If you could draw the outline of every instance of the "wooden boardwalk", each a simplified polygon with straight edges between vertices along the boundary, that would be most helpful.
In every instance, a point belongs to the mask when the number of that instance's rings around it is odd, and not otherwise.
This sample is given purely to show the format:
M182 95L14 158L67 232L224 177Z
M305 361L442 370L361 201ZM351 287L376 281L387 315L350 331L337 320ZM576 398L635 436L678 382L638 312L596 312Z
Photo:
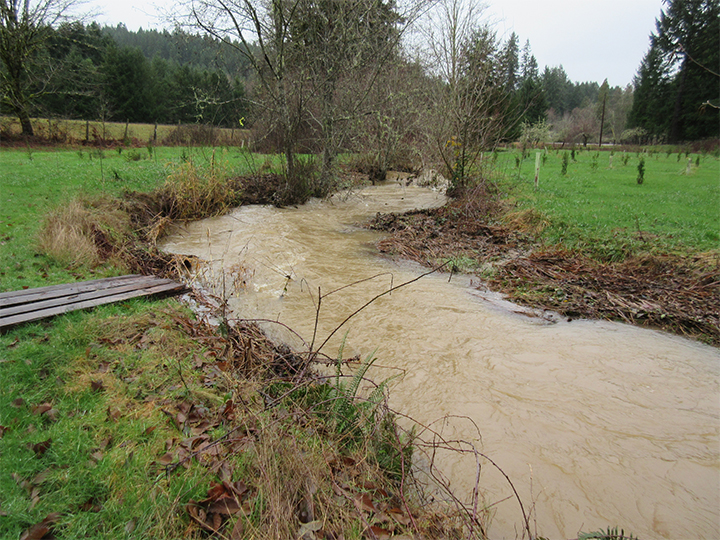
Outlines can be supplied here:
M138 297L159 295L168 296L183 294L189 290L184 284L152 276L127 275L123 276L10 292L0 293L0 329L31 321L53 316L80 309L85 309Z

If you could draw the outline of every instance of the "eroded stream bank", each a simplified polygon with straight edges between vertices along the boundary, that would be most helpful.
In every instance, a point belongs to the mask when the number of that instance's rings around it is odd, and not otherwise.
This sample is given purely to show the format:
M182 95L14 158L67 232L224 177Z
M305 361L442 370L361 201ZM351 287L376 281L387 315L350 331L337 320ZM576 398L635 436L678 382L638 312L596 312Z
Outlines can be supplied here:
M578 532L618 525L642 538L713 538L720 535L719 414L720 354L716 349L658 332L611 323L579 321L552 324L505 310L482 297L466 278L431 275L378 300L349 322L346 355L376 353L380 367L371 373L377 381L401 371L404 375L391 389L391 406L427 425L445 415L466 416L448 420L444 434L474 441L508 473L529 508L533 502L538 534L551 538L573 538ZM316 312L310 293L325 293L376 276L323 299L318 334L323 337L348 315L387 287L411 280L424 271L412 264L398 264L380 257L373 245L381 236L356 226L378 212L392 212L443 204L443 197L429 190L383 184L328 203L314 202L294 210L249 205L229 215L191 224L167 239L164 249L212 261L210 276L218 278L226 269L225 290L236 317L277 319L310 341ZM522 519L516 502L508 500L497 504L489 535L493 538L514 538L521 535ZM474 460L447 455L442 464L458 493L469 492L475 480ZM505 480L486 466L479 482L489 504L504 500L511 492ZM281 339L294 340L275 324L267 328ZM334 340L324 352L333 356L340 341ZM469 419L479 426L481 441ZM240 287L230 286L235 276Z

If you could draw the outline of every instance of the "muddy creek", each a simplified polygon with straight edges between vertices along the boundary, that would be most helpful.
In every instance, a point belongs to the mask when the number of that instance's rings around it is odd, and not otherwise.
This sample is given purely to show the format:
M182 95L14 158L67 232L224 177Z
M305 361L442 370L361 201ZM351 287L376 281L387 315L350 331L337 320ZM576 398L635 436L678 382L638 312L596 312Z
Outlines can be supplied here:
M345 356L376 354L378 367L369 372L377 382L401 371L390 391L390 406L426 425L450 414L442 434L468 440L493 459L512 480L527 509L532 509L531 530L551 539L576 538L579 531L594 531L617 525L645 540L656 538L719 538L720 534L720 351L713 348L660 332L607 322L577 321L550 322L524 315L478 290L467 277L432 274L377 300L348 323ZM315 201L299 208L243 207L226 216L189 224L166 239L163 249L211 261L206 276L216 278L226 271L225 293L236 318L280 320L310 342L316 313L310 290L315 296L376 276L323 298L318 333L322 339L341 321L380 292L416 277L426 270L412 264L394 262L381 257L372 245L381 235L357 226L377 212L400 211L443 204L443 196L430 190L386 184L326 202ZM492 539L523 537L523 519L508 483L491 466L483 465L479 484L487 505L495 503L489 534ZM458 493L469 493L475 483L475 460L445 454L440 465ZM301 341L276 325L267 325L268 332L301 348ZM335 357L339 339L332 340L323 351ZM243 287L231 287L233 276L244 282Z

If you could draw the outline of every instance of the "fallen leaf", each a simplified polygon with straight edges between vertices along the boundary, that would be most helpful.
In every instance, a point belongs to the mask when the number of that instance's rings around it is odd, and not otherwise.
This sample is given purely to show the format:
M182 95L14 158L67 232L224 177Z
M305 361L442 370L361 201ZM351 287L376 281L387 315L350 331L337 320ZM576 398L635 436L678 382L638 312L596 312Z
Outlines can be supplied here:
M31 448L36 455L36 457L40 457L45 454L50 447L52 443L52 439L48 438L47 440L34 444L30 445Z
M107 438L102 439L99 444L99 449L101 450L105 450L110 444L113 438L109 437L105 437Z
M376 526L371 526L366 532L366 537L371 539L384 540L390 539L391 535L389 531ZM371 533L368 535L367 533Z
M230 497L226 496L210 504L206 512L210 513L228 515L234 515L242 512L241 508L237 501L234 497Z
M102 511L102 505L94 498L96 497L91 497L91 498L81 505L80 504L79 510L87 512L92 512L96 513Z
M171 464L174 460L174 455L170 452L168 452L162 456L158 459L158 462L163 465L167 465Z
M91 382L91 389L95 391L101 391L105 390L105 388L102 380L95 380Z
M50 403L43 403L43 404L31 407L31 411L33 414L40 415L52 409L52 404Z
M369 512L377 512L376 508L371 497L367 494L361 494L356 496L354 500L355 505L359 510L363 510Z
M131 521L127 522L124 528L125 533L129 534L133 532L135 528L135 521L133 520L129 520Z
M238 518L233 527L230 537L231 540L241 540L244 536L244 526L242 518Z
M61 516L61 513L51 513L39 523L32 526L28 529L20 536L20 540L43 540L44 538L54 538L54 534L52 537L47 536L51 531L52 526L58 521Z
M16 347L20 340L18 339L20 338L15 338L11 343L7 345L7 348L12 348Z
M303 524L299 530L297 536L302 537L309 533L313 533L321 530L322 526L322 521L316 520Z
M48 468L43 471L39 473L32 479L32 483L38 485L43 483L49 476L52 472L52 468Z
M410 525L411 521L410 517L404 514L399 508L388 509L387 513L391 518L395 520L398 524L406 526Z
M0 437L1 439L8 430L9 432L9 428L5 426L0 425Z
M90 456L91 460L95 461L96 463L101 461L103 458L103 453L100 451L95 451L97 452L93 452Z
M16 399L12 401L11 406L15 408L19 408L25 405L25 402L23 398L16 398Z

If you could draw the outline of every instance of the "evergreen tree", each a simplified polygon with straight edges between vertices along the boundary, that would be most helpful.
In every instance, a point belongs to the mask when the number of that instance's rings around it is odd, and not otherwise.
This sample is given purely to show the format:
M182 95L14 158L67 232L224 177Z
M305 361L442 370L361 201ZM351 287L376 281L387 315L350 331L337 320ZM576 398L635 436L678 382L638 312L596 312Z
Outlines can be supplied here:
M501 77L503 82L504 88L506 92L513 92L517 90L518 86L519 59L518 36L513 32L502 50L500 57L500 63Z
M635 82L635 102L630 115L630 127L641 127L651 134L667 138L670 142L718 136L718 96L720 89L720 49L717 44L720 33L720 0L664 0L665 7L656 23L656 33L650 36L651 46L640 67Z

